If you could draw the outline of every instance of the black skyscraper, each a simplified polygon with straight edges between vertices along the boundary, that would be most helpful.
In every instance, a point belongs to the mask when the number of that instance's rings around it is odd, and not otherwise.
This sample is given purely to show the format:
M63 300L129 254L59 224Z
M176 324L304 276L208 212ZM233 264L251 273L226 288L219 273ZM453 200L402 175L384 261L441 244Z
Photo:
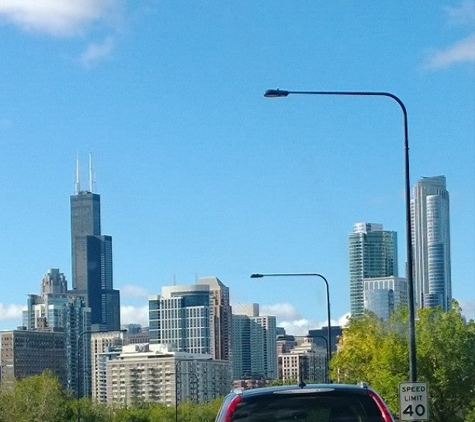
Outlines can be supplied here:
M79 163L77 167L76 192L70 197L71 211L72 277L73 293L85 297L87 304L91 309L91 328L96 331L120 329L120 300L119 291L113 289L112 251L112 236L101 235L100 196L92 192L93 185L92 176L92 166L90 162L90 190L81 190L79 179Z

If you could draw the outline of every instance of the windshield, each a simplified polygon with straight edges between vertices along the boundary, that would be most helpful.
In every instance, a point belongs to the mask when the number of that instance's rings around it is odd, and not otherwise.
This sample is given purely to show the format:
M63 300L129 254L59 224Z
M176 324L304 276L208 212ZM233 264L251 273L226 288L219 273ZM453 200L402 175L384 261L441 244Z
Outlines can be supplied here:
M365 395L343 395L332 392L331 395L301 395L291 394L254 397L239 404L231 419L232 422L257 422L270 421L274 422L294 421L317 422L384 422L377 406L371 398Z

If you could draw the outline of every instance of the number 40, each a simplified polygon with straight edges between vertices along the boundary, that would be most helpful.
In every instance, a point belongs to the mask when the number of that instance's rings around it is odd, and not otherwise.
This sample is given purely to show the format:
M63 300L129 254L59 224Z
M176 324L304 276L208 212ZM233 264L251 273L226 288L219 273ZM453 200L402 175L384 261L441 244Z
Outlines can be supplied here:
M413 409L413 406L414 405L410 404L403 410L403 414L408 415L412 417L414 414L414 413L418 416L423 416L425 413L425 406L421 404L418 404L418 405L414 407L414 411Z

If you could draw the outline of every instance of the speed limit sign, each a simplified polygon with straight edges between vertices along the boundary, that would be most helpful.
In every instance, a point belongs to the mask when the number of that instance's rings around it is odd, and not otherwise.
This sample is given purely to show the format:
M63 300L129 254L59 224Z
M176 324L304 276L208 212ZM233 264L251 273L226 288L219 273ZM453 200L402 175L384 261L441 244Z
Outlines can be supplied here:
M400 405L399 419L402 421L426 421L429 419L428 410L428 392L427 383L423 382L409 382L405 383L401 383L399 387Z

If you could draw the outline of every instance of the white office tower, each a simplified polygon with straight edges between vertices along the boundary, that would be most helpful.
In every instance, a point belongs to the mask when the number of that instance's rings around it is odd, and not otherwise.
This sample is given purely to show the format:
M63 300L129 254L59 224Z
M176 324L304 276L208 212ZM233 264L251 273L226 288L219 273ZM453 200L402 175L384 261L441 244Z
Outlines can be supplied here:
M175 350L193 353L201 353L212 354L211 323L211 294L209 284L186 286L168 286L162 287L162 295L149 296L149 322L150 344L170 344Z
M239 380L260 379L273 380L278 378L276 327L276 316L259 316L259 304L253 304L251 305L240 305L233 307L233 380Z
M350 297L350 309L352 317L359 317L363 315L364 307L364 279L394 276L398 276L397 247L397 233L393 231L385 231L382 224L366 223L355 223L353 232L349 236Z
M363 279L364 285L364 308L374 313L380 318L387 321L393 312L403 307L407 308L408 302L408 288L406 279L401 278L394 276L389 277L373 278Z
M118 357L107 362L107 399L109 404L116 404L130 406L142 401L162 404L175 407L185 402L200 403L208 402L227 394L231 390L230 361L214 360L210 354L196 354L173 351L171 345L159 344L125 345Z
M446 311L450 309L452 297L451 286L450 233L449 193L446 189L446 176L424 177L416 185L414 189L414 197L412 201L412 220L414 260L414 279L415 303L417 308L432 308L440 306Z
M122 351L122 347L126 342L126 337L127 333L123 331L111 331L107 332L96 332L91 334L91 354L92 395L92 399L100 403L107 403L107 362L118 358Z

